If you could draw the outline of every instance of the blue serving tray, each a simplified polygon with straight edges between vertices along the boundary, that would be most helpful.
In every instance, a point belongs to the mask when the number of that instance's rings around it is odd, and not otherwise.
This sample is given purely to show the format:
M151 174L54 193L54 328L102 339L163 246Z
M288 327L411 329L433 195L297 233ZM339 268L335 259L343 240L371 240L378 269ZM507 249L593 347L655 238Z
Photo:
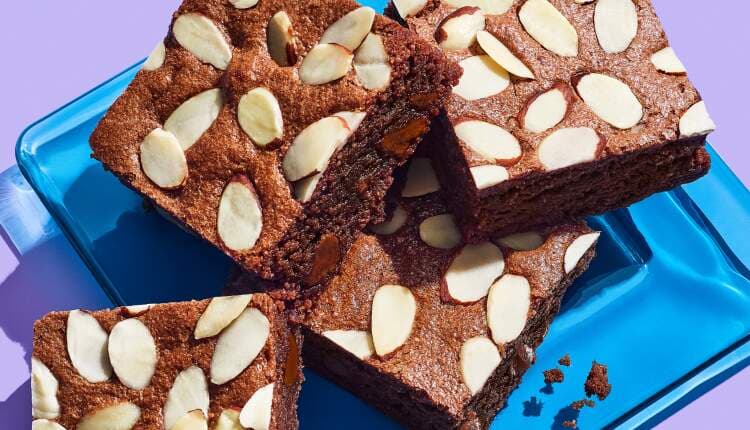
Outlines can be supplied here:
M750 259L750 195L715 152L711 152L715 164L710 174L694 184L654 196L627 209L592 218L589 224L603 231L597 258L588 272L569 290L560 314L537 353L537 360L491 428L562 428L562 422L577 417L581 428L623 428L650 427L750 363L750 272L745 265ZM122 93L140 67L140 63L28 128L19 139L16 156L21 170L114 304L133 304L206 298L220 293L231 264L225 256L142 206L142 200L90 158L88 137L107 108ZM393 421L308 370L300 402L300 420L303 428L379 429L399 427ZM608 364L613 389L610 398L578 413L567 406L584 396L582 387L592 359ZM554 392L545 391L541 370L555 367L558 358L569 352L574 364L565 370L565 383L554 385Z

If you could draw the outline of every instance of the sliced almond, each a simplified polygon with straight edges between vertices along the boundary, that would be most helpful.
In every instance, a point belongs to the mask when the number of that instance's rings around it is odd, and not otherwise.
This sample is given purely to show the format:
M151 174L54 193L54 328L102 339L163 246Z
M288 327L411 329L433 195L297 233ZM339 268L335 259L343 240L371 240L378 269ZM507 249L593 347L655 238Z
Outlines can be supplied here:
M481 190L489 188L508 180L509 176L508 170L504 166L490 165L485 165L481 166L477 166L470 168L471 175L477 189Z
M571 96L568 88L562 84L557 84L550 89L532 98L524 109L520 118L521 126L528 131L535 133L542 133L554 127L563 121L569 110Z
M250 365L262 350L266 343L270 332L270 323L264 314L256 308L247 308L223 331L219 337L212 357L210 370L211 380L214 384L221 385L235 378Z
M263 147L270 143L275 141L283 136L283 122L282 113L278 102L275 96L267 88L256 88L241 97L238 107L238 120L241 127L250 137L256 145Z
M451 249L455 247L461 242L462 238L461 234L456 225L454 216L451 214L442 214L425 219L419 226L419 235L423 242L432 247L443 249Z
M511 74L522 78L531 79L535 78L533 72L504 45L503 43L490 33L486 31L479 31L476 36L478 42L481 48L497 63Z
M372 337L369 332L353 330L335 330L323 332L323 336L324 336L339 346L352 354L361 360L365 360L372 356L375 352Z
M252 298L252 294L235 296L221 297L213 298L197 322L194 334L195 339L201 339L217 335L241 314L247 307Z
M212 65L218 69L225 70L228 66L232 58L232 48L223 32L217 27L215 23L205 16L195 13L189 13L179 16L175 21L173 27L173 33L178 43L201 61Z
M429 159L418 157L413 157L408 168L406 183L401 193L402 197L416 197L432 193L438 191L440 187L437 177Z
M215 425L214 430L245 430L240 423L240 418L239 420L240 412L233 409L224 409L217 420L216 427Z
M67 319L66 334L67 351L73 366L80 375L89 382L94 383L107 381L112 376L112 367L107 352L108 335L92 315L78 310L70 311Z
M117 323L112 329L109 339L108 346L109 357L115 373L122 384L131 389L140 390L148 386L155 371L157 360L156 346L153 338L148 328L139 319L131 318Z
M153 71L159 69L164 63L166 55L166 49L162 40L152 51L147 59L143 64L142 69L148 71Z
M164 130L171 132L178 140L183 150L187 150L197 142L200 138L211 126L218 116L224 104L224 98L220 89L212 89L203 92L191 98L185 102L174 111L164 123Z
M374 233L380 235L389 235L393 234L399 230L405 225L408 218L408 212L399 204L394 211L389 220L380 224L372 225L369 229Z
M241 425L245 428L250 428L254 430L268 430L270 427L272 414L273 396L274 384L272 383L261 388L254 393L241 410L239 418Z
M243 175L238 175L230 180L223 192L220 200L217 219L217 230L219 236L226 247L235 251L244 251L254 247L262 232L263 222L261 204L253 186L247 177Z
M472 6L479 7L486 15L501 15L509 11L515 0L444 0L440 2L456 8L467 6Z
M229 0L235 8L240 9L245 9L250 8L254 6L258 3L258 0Z
M351 133L346 121L339 117L331 116L322 119L305 128L295 139L285 156L282 165L286 179L293 182L311 175L324 171L332 155L347 139Z
M595 160L600 150L601 142L601 136L593 129L586 127L579 127L575 128L565 128L557 130L544 139L540 145L538 151L538 156L539 160L546 170L550 171L567 167L578 164Z
M349 135L354 134L366 117L366 112L361 112L344 111L334 114L333 116L343 119L346 123L349 129Z
M141 415L141 409L136 405L129 402L124 402L92 411L81 419L76 426L76 430L129 430L133 428L138 421Z
M126 306L125 309L127 314L132 317L139 316L143 314L149 310L154 305L150 304L141 304L143 305L138 305Z
M168 394L166 402L163 409L164 425L166 429L172 429L187 414L196 411L204 418L208 414L209 402L209 394L207 381L203 371L198 366L191 366L178 374Z
M480 392L501 361L501 357L497 347L491 340L483 336L478 336L470 339L463 343L459 354L462 377L464 383L468 388L472 396Z
M508 87L510 83L510 79L507 71L486 55L478 55L466 58L459 63L463 70L463 74L460 79L458 85L453 88L453 93L467 100L472 101L492 96L500 93Z
M195 410L187 413L177 420L173 426L166 428L170 430L208 430L208 424L206 416L204 412L200 410Z
M519 159L522 153L520 145L516 137L504 129L493 124L482 121L474 120L460 122L454 129L457 137L469 147L474 152L486 159L490 161L513 163Z
M377 354L382 358L396 350L407 341L411 333L416 313L416 301L411 291L407 288L397 285L382 285L375 293L372 304L371 317L371 329L374 347Z
M538 232L526 232L522 233L518 233L509 235L498 239L499 245L519 251L529 251L537 248L544 244L544 239Z
M285 11L279 11L270 19L267 28L267 45L269 54L278 65L285 67L294 65L297 61L297 46L293 31L291 20Z
M173 134L158 127L147 135L141 144L139 154L141 166L145 175L157 186L164 189L176 189L184 184L188 175L188 167L186 158L178 140Z
M441 48L445 50L460 50L467 49L473 45L477 39L477 33L485 29L485 17L483 12L478 7L466 6L456 10L444 18L438 26L435 34L435 38Z
M582 76L576 86L578 93L591 110L604 121L619 129L628 129L638 124L643 116L643 107L628 85L617 79L603 74L593 73Z
M370 33L364 40L354 56L354 67L359 81L363 87L369 90L378 90L386 88L389 84L391 79L392 70L386 50L384 45L382 36Z
M570 22L547 0L527 0L519 10L519 18L524 28L529 34L533 38L546 49L560 56L567 57L576 57L578 53L578 35L576 30Z
M324 32L319 43L324 44L332 43L346 47L350 52L357 49L371 30L375 16L375 11L369 7L361 7L351 11L335 22Z
M499 345L513 341L520 335L526 325L531 302L531 290L528 280L522 276L506 274L493 284L489 292L487 302L487 321L494 342Z
M58 382L56 378L45 364L37 358L32 356L31 361L31 392L32 414L33 418L51 419L55 419L59 417L60 413L60 406L57 398Z
M351 51L342 46L334 44L319 44L314 47L303 60L299 70L299 76L303 83L310 85L322 85L339 79L347 75L352 66L353 55Z
M653 54L650 59L656 69L662 72L670 74L683 74L687 72L686 68L671 47L667 47Z
M46 419L37 419L32 422L31 429L34 430L67 430L62 426L54 421L50 421Z
M579 236L570 244L566 250L564 258L564 265L565 273L568 274L572 272L576 267L581 259L598 240L600 236L600 232L594 232Z
M700 101L689 108L682 116L679 123L680 135L683 138L705 135L715 130L716 126L714 122L711 118L708 112L704 101Z
M504 257L500 249L489 241L478 244L465 246L456 256L451 263L444 277L444 285L451 300L461 303L471 303L479 300L486 296L488 291L495 280L502 275L505 267Z
M314 175L307 178L302 179L294 183L294 190L295 200L296 200L302 203L306 203L310 201L317 186L317 185L322 177L322 172Z
M599 0L596 5L595 9L594 20L596 35L603 50L611 55L625 51L630 45L637 33L638 29L638 13L632 0Z
M396 8L399 15L400 16L405 19L410 16L414 16L420 12L427 4L427 0L393 0L393 3Z

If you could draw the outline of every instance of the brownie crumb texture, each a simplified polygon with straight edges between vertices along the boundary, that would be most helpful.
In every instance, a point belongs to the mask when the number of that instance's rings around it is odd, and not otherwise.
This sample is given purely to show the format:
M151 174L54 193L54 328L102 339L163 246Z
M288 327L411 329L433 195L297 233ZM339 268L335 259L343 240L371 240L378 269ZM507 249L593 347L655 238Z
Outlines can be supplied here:
M569 421L565 421L561 424L565 427L570 428L577 428L577 421L575 420L567 420Z
M608 380L608 375L607 366L594 361L584 386L586 394L589 398L595 395L601 400L605 400L610 393L611 389L611 385Z
M544 373L544 382L547 384L558 383L562 383L564 380L564 374L558 367L553 369L546 370L542 373Z
M581 411L584 407L588 407L592 408L595 407L595 403L593 400L587 399L583 399L581 400L575 401L571 404L571 408L572 408L577 411Z
M571 359L569 354L566 354L566 355L559 359L558 362L561 365L568 367L571 365Z

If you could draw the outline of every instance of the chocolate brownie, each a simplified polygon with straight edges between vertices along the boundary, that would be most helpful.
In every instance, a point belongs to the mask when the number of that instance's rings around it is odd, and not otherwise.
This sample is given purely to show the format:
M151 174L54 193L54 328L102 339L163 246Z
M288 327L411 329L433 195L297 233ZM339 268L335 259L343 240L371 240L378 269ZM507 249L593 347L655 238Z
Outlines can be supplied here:
M183 430L207 428L229 430L237 428L270 429L293 429L298 427L296 404L302 380L300 350L302 338L299 329L290 327L283 308L263 293L190 302L126 307L94 312L75 311L50 313L35 323L32 362L32 411L35 429L72 429L85 430L116 429L158 429Z
M393 16L402 15L410 28L442 49L463 68L464 74L445 105L445 114L440 117L433 152L439 174L450 189L452 206L467 237L474 242L489 234L507 234L568 222L628 205L655 193L694 180L707 172L711 162L704 148L706 136L714 127L699 94L689 80L684 67L671 48L650 0L601 0L597 1L545 0L505 0L492 2L473 0L396 0L387 13Z
M611 392L611 385L608 380L608 371L607 366L594 361L591 368L584 385L586 396L591 397L595 395L601 400L605 400Z
M460 74L460 68L446 59L443 53L398 24L351 0L185 0L176 12L168 35L152 54L125 93L114 104L91 136L92 155L128 185L201 237L223 250L245 269L293 288L317 286L333 273L358 230L383 217L382 199L392 180L392 170L407 160Z
M562 383L564 380L564 373L558 367L553 369L548 369L543 372L544 376L544 382L547 384L558 383Z

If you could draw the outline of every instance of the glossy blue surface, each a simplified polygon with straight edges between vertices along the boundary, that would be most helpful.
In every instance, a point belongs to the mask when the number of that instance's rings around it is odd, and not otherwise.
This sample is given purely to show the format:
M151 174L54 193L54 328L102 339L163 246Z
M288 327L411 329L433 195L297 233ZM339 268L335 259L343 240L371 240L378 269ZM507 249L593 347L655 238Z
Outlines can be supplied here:
M493 428L561 428L561 423L578 415L566 406L584 396L582 385L593 359L609 365L612 395L594 409L584 409L578 418L581 428L649 426L746 365L750 356L750 275L745 265L750 259L750 195L714 153L715 164L711 174L695 184L655 196L633 207L591 219L591 224L604 232L593 267L569 290L561 312L537 354L537 360L494 423ZM89 157L88 137L101 115L127 85L137 70L136 66L31 127L19 140L17 156L20 168L115 304L130 304L204 298L220 292L231 264L223 255L141 206L141 200ZM300 403L300 417L303 428L399 428L394 423L347 393L308 371ZM557 359L569 352L574 365L565 370L565 383L555 385L553 394L545 391L541 371L556 366Z

